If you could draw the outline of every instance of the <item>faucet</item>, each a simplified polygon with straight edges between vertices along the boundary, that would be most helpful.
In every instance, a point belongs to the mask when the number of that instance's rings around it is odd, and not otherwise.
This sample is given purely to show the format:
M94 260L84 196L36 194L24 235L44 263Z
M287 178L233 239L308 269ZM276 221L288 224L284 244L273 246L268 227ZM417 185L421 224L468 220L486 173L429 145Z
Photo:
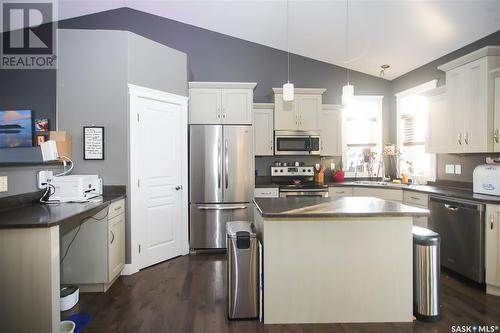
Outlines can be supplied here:
M375 174L375 178L378 178L381 170L382 168L382 178L381 176L382 181L385 181L385 162L384 164L383 160L378 160L374 162L374 164L377 163L378 165L377 173Z

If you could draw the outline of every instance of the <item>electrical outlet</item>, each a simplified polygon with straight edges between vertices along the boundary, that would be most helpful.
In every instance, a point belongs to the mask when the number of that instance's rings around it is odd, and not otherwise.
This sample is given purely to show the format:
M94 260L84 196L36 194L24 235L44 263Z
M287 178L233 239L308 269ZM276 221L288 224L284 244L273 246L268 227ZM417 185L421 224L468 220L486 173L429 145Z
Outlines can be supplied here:
M7 192L8 190L8 177L6 176L0 176L0 192Z
M455 174L461 174L461 166L460 164L457 164L454 166Z
M455 165L451 164L446 164L445 167L445 173L448 174L455 174Z
M38 188L41 189L45 189L47 185L47 183L51 181L53 177L53 171L45 170L38 172L37 183Z

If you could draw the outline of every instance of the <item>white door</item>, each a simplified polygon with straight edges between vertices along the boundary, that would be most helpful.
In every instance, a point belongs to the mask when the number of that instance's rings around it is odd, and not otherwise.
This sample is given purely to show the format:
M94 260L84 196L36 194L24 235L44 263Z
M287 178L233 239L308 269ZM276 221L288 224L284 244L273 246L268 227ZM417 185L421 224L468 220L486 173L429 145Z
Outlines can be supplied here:
M254 109L254 156L273 156L273 131L274 127L273 120L273 109Z
M252 111L253 95L252 90L248 89L221 89L222 111L222 124L252 124Z
M186 253L187 242L187 182L185 177L187 170L187 137L186 104L182 104L166 99L150 98L139 96L132 105L131 113L137 113L137 123L136 130L131 135L131 150L136 151L131 156L131 161L134 165L131 183L137 187L136 191L137 195L131 197L131 207L135 210L131 216L138 232L139 252L139 268L143 268ZM137 184L132 183L135 175L137 179Z
M322 107L320 120L321 132L321 156L342 156L342 105L323 105Z
M297 105L298 115L299 129L307 131L315 131L320 130L319 120L321 105L321 95L301 95L297 94L296 96L297 102L296 107Z
M221 123L222 114L221 109L221 89L214 89L194 88L189 91L190 97L189 105L190 103L190 124L217 124Z

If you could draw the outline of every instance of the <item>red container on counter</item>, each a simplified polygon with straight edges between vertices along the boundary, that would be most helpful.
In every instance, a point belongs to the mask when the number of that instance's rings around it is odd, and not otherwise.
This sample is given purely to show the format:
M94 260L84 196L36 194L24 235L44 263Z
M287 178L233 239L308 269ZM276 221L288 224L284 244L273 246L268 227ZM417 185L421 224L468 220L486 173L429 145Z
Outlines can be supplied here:
M345 172L342 170L338 170L334 173L333 178L334 182L338 183L343 182L344 182L345 176Z

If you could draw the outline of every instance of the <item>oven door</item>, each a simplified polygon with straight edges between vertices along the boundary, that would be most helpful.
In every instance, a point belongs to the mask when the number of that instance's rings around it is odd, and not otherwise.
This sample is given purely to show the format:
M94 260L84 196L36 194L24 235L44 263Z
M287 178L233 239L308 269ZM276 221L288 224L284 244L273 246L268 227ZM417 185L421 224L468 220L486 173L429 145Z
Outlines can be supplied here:
M280 190L279 194L280 198L295 197L309 196L310 197L328 197L328 190L320 189L322 190L314 189L303 189L299 190Z

